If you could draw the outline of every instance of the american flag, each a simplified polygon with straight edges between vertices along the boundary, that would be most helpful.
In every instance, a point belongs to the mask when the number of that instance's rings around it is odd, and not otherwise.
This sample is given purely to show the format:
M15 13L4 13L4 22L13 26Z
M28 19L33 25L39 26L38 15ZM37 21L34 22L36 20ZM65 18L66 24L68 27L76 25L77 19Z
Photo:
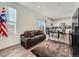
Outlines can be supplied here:
M8 33L7 29L7 25L6 21L7 21L6 15L6 11L5 8L2 8L0 14L0 35L7 37L8 37L7 33Z

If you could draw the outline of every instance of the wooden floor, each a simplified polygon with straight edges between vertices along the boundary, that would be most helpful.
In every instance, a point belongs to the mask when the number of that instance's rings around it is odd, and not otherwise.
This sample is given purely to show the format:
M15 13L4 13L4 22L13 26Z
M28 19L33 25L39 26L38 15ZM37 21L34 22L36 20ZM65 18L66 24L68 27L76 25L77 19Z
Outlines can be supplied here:
M0 57L35 57L35 55L31 52L29 51L31 50L28 50L23 47L19 44L14 46L1 50L0 51Z
M42 43L44 42L42 42L40 43L28 50L23 47L19 44L5 49L1 50L0 51L0 57L35 57L37 56L30 51ZM68 42L68 39L66 38L59 38L59 39L52 37L54 38L51 38L47 37L46 39L54 40L59 41L66 43ZM65 37L66 37L66 36L65 35Z
M56 36L51 36L53 35L47 36L49 35L46 36L47 40L49 39L61 42L69 44L70 43L69 40L69 35L68 34L66 35L61 35L60 38L57 38L57 34Z

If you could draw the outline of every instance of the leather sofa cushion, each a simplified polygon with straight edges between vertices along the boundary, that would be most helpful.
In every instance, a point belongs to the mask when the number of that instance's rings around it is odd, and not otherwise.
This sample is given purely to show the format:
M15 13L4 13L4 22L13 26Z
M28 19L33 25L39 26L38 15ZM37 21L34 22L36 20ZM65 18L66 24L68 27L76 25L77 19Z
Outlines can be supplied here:
M38 30L37 33L39 35L43 34L44 33L40 30Z
M37 42L38 40L38 42L42 40L44 35L39 35L31 38L31 42Z
M35 40L39 39L39 36L35 36L30 39L32 40L34 40L37 39Z
M33 32L29 31L30 32L26 32L25 35L26 37L30 37L30 38L34 36Z
M30 37L31 38L35 36L37 36L42 34L44 33L40 30L34 30L32 31L25 31L24 33L26 37Z

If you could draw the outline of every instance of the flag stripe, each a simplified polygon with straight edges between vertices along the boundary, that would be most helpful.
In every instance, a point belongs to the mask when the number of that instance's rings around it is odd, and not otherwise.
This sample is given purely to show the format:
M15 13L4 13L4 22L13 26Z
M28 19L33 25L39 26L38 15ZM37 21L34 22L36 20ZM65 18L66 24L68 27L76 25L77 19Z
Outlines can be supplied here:
M6 24L7 26L6 21L6 17L5 8L2 8L2 10L0 16L0 33L2 36L6 36L7 38L8 34L7 36L8 33L7 28Z
M6 30L2 27L1 30L2 31L1 35L2 35L5 36L3 35L7 36Z
M3 22L2 21L2 25L6 30L7 31L6 25L6 21L5 23Z
M1 27L1 28L3 32L7 32L5 28L2 26Z

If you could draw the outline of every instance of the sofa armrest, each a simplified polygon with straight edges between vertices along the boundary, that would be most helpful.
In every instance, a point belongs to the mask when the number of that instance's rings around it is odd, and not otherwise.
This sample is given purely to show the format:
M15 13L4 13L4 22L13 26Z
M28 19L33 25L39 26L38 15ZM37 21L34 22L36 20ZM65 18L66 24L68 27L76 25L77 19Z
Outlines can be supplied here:
M20 37L21 41L24 37L24 34L21 34Z
M24 36L26 34L22 34L19 36Z
M21 44L24 48L28 48L29 46L28 45L30 38L23 38L25 37L21 38Z

